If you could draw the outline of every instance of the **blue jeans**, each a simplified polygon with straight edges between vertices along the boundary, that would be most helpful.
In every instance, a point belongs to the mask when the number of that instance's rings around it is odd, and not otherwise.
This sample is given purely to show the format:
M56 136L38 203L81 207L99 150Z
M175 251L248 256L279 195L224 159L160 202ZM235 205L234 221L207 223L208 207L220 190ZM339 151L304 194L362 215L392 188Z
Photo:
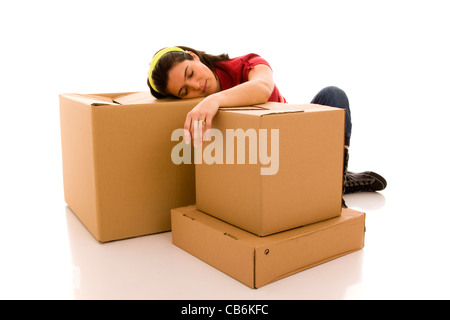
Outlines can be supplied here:
M310 103L323 105L340 108L346 110L345 121L345 145L348 146L350 145L350 140L352 128L351 115L348 98L345 92L339 88L334 86L329 86L321 90L313 99Z

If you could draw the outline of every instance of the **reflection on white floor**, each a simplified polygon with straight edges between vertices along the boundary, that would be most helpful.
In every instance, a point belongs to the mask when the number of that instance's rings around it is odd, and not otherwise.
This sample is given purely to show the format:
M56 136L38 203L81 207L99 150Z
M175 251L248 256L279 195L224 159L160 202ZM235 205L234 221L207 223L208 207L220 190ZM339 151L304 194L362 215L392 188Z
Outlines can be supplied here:
M96 241L81 224L70 209L66 207L67 224L74 269L74 299L94 299L100 297L107 299L207 299L213 297L219 299L241 299L252 298L287 299L345 299L350 288L360 283L364 251L357 252L268 285L268 289L261 288L255 290L249 288L171 244L171 232L100 244ZM290 288L298 288L294 291L281 289L286 285Z

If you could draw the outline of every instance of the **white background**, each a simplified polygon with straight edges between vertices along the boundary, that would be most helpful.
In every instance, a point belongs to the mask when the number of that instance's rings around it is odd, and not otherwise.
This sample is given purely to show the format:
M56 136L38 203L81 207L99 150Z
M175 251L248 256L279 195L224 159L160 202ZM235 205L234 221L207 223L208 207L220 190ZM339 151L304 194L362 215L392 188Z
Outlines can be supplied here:
M438 0L416 1L327 1L323 0L305 1L135 1L49 1L2 1L0 5L0 89L0 299L449 299L449 192L449 84L450 64L448 2ZM336 85L345 90L350 99L354 124L349 169L355 171L373 170L386 177L389 186L383 192L346 195L347 205L366 213L366 242L363 250L281 280L256 290L250 289L171 244L171 232L99 245L67 208L63 196L58 94L66 92L87 93L147 91L146 76L150 59L157 50L171 45L185 45L214 54L226 52L233 56L256 52L270 62L280 91L292 103L307 103L323 86Z

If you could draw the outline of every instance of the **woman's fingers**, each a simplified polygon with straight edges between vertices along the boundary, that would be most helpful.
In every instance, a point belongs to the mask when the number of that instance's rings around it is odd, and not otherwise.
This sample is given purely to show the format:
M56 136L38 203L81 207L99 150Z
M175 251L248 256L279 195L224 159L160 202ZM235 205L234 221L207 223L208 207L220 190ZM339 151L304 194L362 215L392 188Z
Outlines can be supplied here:
M210 131L212 126L212 121L213 117L207 117L206 120L205 131L203 136L205 141L210 141L211 139L211 135Z
M217 112L219 105L217 101L213 99L206 100L206 98L187 114L184 128L185 130L185 141L188 145L192 139L194 143L194 147L202 145L204 141L210 140L210 130L212 126L212 120Z
M200 118L193 121L193 126L192 124L193 130L192 129L193 134L194 146L195 147L202 145L203 141L203 136L205 129L206 121Z
M190 134L192 118L189 112L186 117L185 123L184 126L184 139L186 144L190 144L191 138L191 134Z
M184 139L186 144L189 144L192 140L194 144L194 148L202 143L202 137L205 131L206 120L195 119L195 118L189 115L188 115L185 122L184 129Z

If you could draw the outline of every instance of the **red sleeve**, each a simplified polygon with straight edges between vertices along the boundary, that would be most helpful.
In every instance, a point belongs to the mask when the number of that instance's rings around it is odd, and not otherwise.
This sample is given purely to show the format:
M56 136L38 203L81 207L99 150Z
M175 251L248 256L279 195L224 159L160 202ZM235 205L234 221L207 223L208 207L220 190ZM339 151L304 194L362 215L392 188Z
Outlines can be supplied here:
M252 69L257 65L262 64L266 65L271 68L271 67L267 61L256 54L250 54L242 56L233 59L216 63L216 74L219 79L222 90L225 90L247 81L248 81L248 75L251 69ZM286 103L286 101L279 91L276 85L274 85L274 89L268 101L281 102Z
M252 69L257 65L262 64L266 65L271 68L271 67L267 61L256 54L248 54L248 55L241 57L243 64L242 74L242 78L244 82L248 81L248 75L251 69Z

